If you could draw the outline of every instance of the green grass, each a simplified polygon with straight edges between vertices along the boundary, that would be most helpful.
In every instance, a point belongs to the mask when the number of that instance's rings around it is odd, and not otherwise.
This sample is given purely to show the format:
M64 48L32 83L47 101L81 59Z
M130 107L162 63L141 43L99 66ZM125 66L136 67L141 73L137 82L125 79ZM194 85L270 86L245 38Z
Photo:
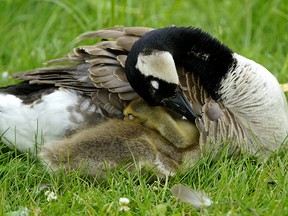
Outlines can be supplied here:
M203 157L188 174L178 175L174 178L161 181L151 181L149 175L131 174L123 170L108 176L106 181L99 183L80 177L77 172L67 175L54 176L42 167L38 160L8 150L1 144L0 161L0 214L9 215L23 207L29 209L31 215L156 215L158 210L161 215L288 215L288 157L285 149L276 154L265 163L258 163L246 156L233 160L226 158L224 153L218 162L211 163L208 155ZM160 27L172 25L190 25L200 27L217 37L236 52L254 60L263 65L275 75L280 82L287 82L288 78L288 13L288 0L277 0L265 1L261 0L229 1L225 0L213 1L206 0L198 1L170 0L136 1L132 0L122 1L93 1L89 0L75 1L40 0L36 1L10 0L0 0L0 72L8 71L12 73L42 66L42 62L54 58L63 56L79 43L75 38L83 32L116 25L124 25L129 26L136 25L156 27ZM180 203L171 196L170 188L176 183L181 183L193 188L205 190L217 204L198 212L187 203ZM39 190L44 184L50 184L54 187L48 189L54 191L59 198L55 201L48 202L44 193L47 189ZM130 211L126 213L120 213L118 201L120 197L126 197L130 199ZM16 80L2 80L1 85L14 84Z

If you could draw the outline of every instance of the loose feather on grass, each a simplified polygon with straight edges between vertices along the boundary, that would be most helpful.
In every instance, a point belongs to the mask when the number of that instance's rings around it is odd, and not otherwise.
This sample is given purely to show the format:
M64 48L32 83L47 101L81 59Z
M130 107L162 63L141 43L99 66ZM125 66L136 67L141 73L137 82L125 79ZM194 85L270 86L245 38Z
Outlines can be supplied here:
M187 187L181 184L175 184L171 189L172 194L178 199L183 202L187 202L197 209L201 209L201 208L210 206L214 203L213 202L203 191L197 191Z

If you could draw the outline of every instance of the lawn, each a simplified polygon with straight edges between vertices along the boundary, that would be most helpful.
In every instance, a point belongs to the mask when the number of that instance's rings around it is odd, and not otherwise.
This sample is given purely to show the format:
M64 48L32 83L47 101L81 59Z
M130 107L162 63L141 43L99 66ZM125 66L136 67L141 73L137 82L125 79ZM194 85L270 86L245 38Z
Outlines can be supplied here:
M177 174L174 178L161 180L152 180L151 174L141 175L137 172L132 174L122 168L116 173L111 173L104 182L96 182L80 176L77 172L65 175L56 176L44 169L38 160L8 149L1 143L0 148L0 215L20 215L20 212L29 212L29 215L288 215L288 155L284 148L274 154L265 162L257 162L254 158L244 155L236 159L227 158L225 153L216 161L211 161L209 155L203 155L202 159L187 173ZM230 0L208 1L184 0L122 1L84 0L80 1L34 0L0 0L0 58L1 86L16 83L16 81L5 78L3 72L13 73L42 66L43 62L53 58L62 57L74 47L83 43L76 40L77 36L84 32L117 25L160 27L172 25L179 25L200 27L216 37L236 52L254 60L263 65L276 76L280 82L288 82L288 0L264 0ZM181 203L173 197L170 188L178 182L197 190L204 190L216 204L198 211L187 203ZM128 206L130 210L126 212L119 211L120 206L118 202L122 196L130 200ZM56 197L48 196L48 192L54 192Z

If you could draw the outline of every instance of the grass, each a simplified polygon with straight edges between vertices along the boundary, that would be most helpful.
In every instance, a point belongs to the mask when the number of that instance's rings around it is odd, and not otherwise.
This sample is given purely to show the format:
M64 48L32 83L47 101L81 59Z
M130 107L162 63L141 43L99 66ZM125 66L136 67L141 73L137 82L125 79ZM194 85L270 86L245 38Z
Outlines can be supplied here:
M54 176L42 167L37 159L30 158L28 154L19 154L1 145L0 150L0 215L12 215L20 209L28 208L31 215L219 215L288 215L288 156L285 149L273 155L267 162L259 163L245 155L238 159L228 159L224 153L218 161L211 163L209 155L205 155L188 174L179 174L173 178L160 181L151 181L150 176L143 176L138 173L131 174L123 169L116 173L109 175L105 182L95 182L79 176L77 172L67 175ZM287 0L278 0L264 1L260 0L230 1L225 0L213 1L204 0L200 1L169 0L169 1L156 0L152 2L147 0L140 1L126 0L95 1L85 0L80 1L34 0L0 0L0 72L12 73L42 66L42 62L53 58L60 57L71 51L75 45L80 44L75 38L83 32L116 25L138 25L156 27L174 25L189 25L201 27L222 41L235 51L262 64L275 75L280 82L286 82L288 78L288 33L288 17ZM170 188L176 183L181 183L193 188L206 191L217 204L199 212L187 203L180 203L171 196ZM119 206L118 201L120 197L126 197L130 199L130 211L125 213L119 212ZM59 199L48 202L45 194L47 190L54 191ZM2 80L1 85L14 84L16 80ZM52 184L52 188L44 188L48 184Z

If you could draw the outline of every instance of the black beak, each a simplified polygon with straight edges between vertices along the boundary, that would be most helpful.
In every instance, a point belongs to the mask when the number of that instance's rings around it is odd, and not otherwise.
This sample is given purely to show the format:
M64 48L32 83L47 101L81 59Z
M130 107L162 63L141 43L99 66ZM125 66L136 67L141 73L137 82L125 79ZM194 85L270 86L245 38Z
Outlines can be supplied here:
M190 104L180 89L177 89L176 94L172 97L163 99L162 104L167 107L186 117L188 120L194 123L196 118L196 116L192 109L191 105Z

